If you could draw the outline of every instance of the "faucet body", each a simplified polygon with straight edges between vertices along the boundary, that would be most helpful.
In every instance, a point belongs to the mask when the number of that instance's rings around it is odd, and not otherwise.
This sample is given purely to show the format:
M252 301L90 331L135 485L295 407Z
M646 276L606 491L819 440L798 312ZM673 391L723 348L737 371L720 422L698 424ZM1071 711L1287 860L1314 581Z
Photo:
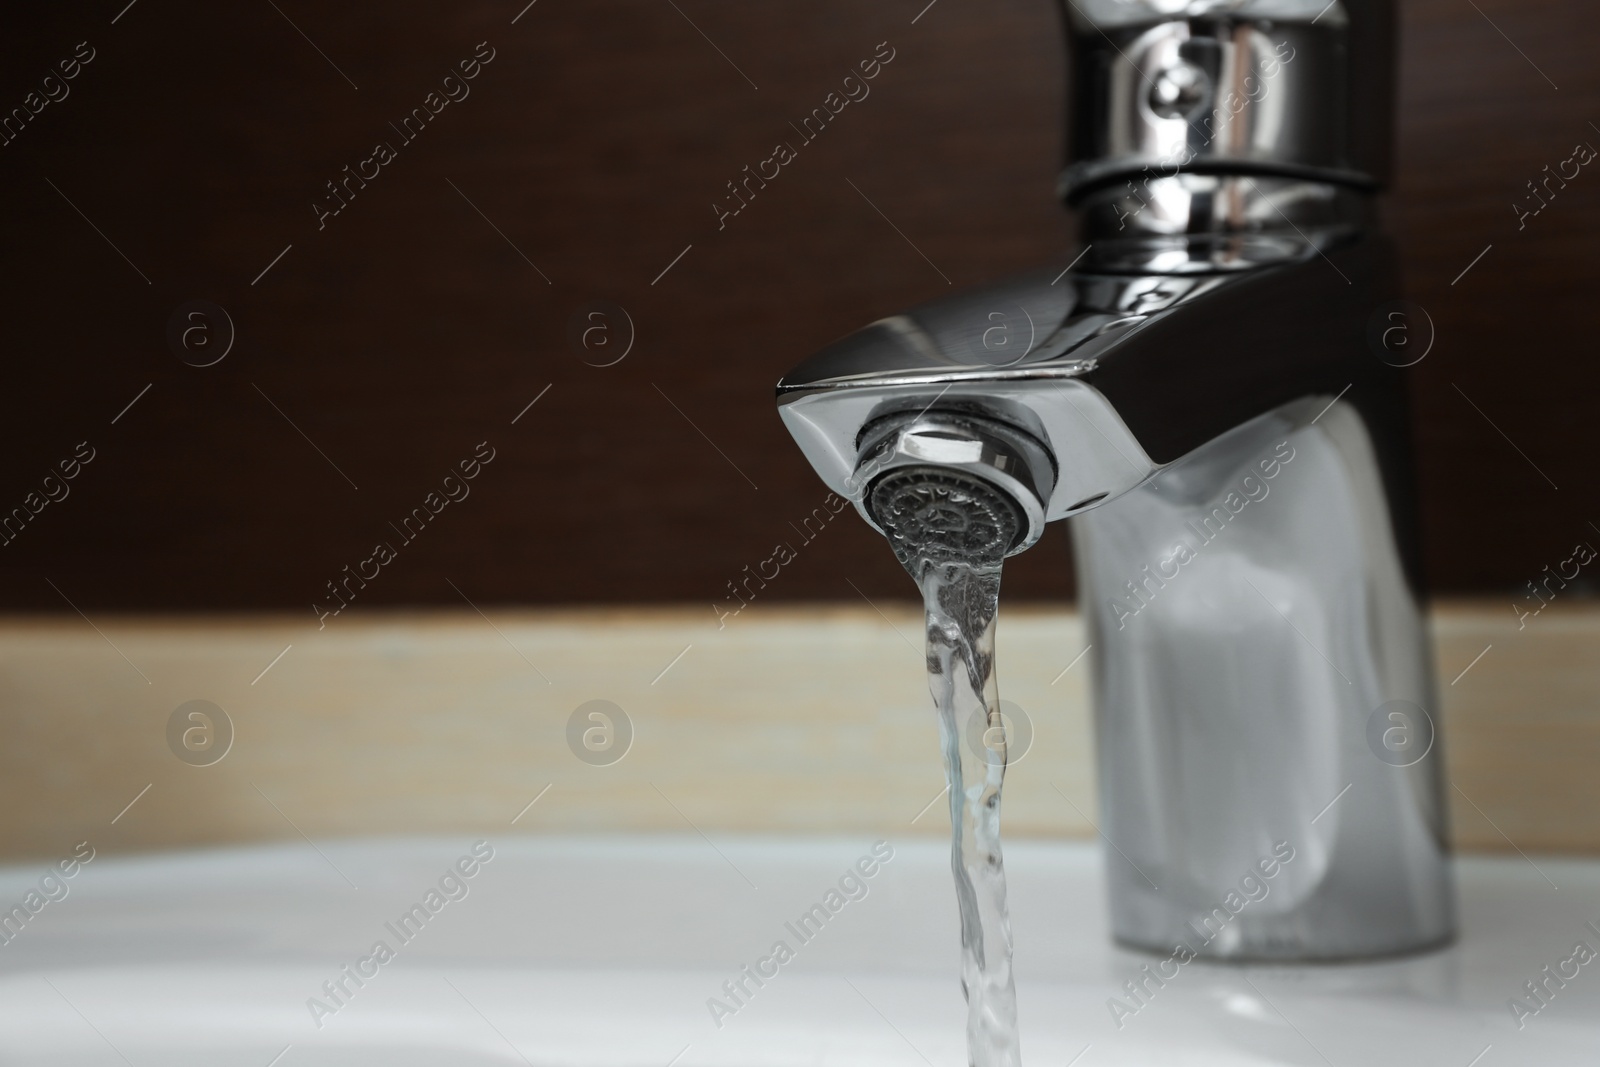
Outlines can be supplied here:
M1432 672L1417 544L1402 366L1425 341L1406 337L1392 249L1377 226L1371 197L1386 176L1391 9L1371 0L1077 0L1066 5L1073 92L1063 197L1081 213L1084 247L1070 263L887 317L821 351L778 383L780 415L819 474L875 527L870 488L888 471L909 467L962 471L1002 489L1020 515L1014 553L1031 546L1049 520L1071 521L1092 669L1101 806L1114 937L1129 946L1229 959L1342 959L1416 950L1449 941L1455 926Z

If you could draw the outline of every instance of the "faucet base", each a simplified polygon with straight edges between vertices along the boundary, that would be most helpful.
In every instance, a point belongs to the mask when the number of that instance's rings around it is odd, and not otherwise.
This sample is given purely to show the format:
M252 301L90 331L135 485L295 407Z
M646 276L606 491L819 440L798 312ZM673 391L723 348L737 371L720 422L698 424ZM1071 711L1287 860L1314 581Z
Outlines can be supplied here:
M1458 938L1457 932L1453 931L1438 940L1405 946L1382 952L1366 952L1345 956L1330 956L1223 954L1194 951L1192 956L1174 951L1184 940L1184 934L1172 939L1143 942L1113 937L1113 944L1127 951L1161 958L1196 959L1211 963L1236 964L1242 966L1260 965L1372 963L1408 959L1443 951L1454 945ZM1193 933L1187 935L1192 946Z
M1380 468L1374 430L1381 413L1354 393L1335 405L1318 396L1277 409L1199 448L1127 495L1073 518L1082 603L1092 646L1098 753L1114 935L1126 945L1215 959L1336 960L1418 951L1449 942L1455 929L1429 641L1409 552L1410 533L1393 466Z

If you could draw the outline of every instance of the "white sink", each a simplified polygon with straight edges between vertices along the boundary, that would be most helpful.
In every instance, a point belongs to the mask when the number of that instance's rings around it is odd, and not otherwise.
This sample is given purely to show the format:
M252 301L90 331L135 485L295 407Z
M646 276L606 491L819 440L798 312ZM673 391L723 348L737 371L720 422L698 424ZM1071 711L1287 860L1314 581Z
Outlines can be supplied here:
M867 1064L960 1067L965 1061L955 910L945 847L924 841L894 843L894 856L804 945L788 928L871 849L871 841L693 839L507 839L406 944L387 928L471 849L471 839L432 838L287 845L92 861L0 948L0 1064L268 1067L532 1064L580 1067L772 1067ZM1534 857L1459 861L1464 935L1452 950L1383 964L1294 968L1187 965L1118 1029L1107 1003L1149 958L1107 944L1097 848L1088 845L1017 842L1008 846L1024 1061L1038 1065L1257 1064L1558 1067L1600 1062L1600 961L1588 964L1519 1030L1507 1001L1582 941L1599 950L1600 863ZM707 1005L746 964L756 964L781 939L796 953L718 1028ZM345 967L368 955L380 938L397 951L335 1012L315 1021L307 1002ZM45 870L43 863L0 870L0 903L20 902Z

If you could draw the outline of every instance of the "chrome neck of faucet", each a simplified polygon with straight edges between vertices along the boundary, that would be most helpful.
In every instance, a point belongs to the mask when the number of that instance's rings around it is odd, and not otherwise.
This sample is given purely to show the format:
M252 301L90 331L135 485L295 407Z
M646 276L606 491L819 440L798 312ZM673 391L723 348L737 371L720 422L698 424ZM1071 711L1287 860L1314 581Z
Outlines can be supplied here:
M1064 0L1069 76L1067 161L1057 189L1068 203L1076 203L1099 187L1133 181L1140 185L1180 173L1290 177L1372 190L1387 183L1390 166L1394 13L1391 0Z

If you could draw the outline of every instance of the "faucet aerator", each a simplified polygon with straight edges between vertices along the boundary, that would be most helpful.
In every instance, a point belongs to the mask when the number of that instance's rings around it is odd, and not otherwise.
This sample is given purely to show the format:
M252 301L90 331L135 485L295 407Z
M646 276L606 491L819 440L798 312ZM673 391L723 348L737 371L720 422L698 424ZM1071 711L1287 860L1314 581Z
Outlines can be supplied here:
M1026 527L1026 518L1018 502L992 483L964 471L934 466L901 468L879 478L868 495L868 509L888 539L897 559L910 571L918 558L933 563L997 563L1015 550Z
M1046 521L1046 504L1055 483L1055 464L1048 450L1036 438L998 420L965 413L933 411L910 417L891 417L865 427L854 482L864 488L859 503L865 519L888 538L897 557L907 567L916 554L942 563L981 558L995 562L1025 550L1038 540Z

